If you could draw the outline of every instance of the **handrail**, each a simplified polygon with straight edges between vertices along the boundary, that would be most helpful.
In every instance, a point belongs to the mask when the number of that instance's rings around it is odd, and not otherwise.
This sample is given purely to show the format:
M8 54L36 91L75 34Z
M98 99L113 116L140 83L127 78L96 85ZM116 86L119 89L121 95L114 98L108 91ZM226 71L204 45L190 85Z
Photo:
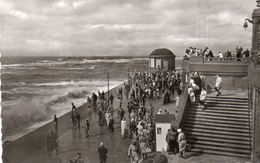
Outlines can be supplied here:
M250 85L248 85L248 116L249 124L248 122L249 128L249 144L250 142L249 146L250 144L250 149L252 149L252 140L251 135L252 137L251 133L251 129L250 114L251 107L252 105L251 104L252 100L250 94L251 94L250 90L251 92Z

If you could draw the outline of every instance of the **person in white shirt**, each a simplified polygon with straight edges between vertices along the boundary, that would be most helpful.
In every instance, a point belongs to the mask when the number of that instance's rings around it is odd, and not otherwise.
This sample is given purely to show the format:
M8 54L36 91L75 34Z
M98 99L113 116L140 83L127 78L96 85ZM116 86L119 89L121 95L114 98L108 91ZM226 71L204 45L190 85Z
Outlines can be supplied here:
M202 88L200 96L200 101L199 101L202 106L203 104L203 108L204 110L204 105L206 100L207 92L202 86Z
M218 55L220 60L223 60L223 55L220 51Z
M214 89L219 93L215 96L217 96L221 95L221 92L219 91L221 87L222 78L218 75L216 77L216 81Z

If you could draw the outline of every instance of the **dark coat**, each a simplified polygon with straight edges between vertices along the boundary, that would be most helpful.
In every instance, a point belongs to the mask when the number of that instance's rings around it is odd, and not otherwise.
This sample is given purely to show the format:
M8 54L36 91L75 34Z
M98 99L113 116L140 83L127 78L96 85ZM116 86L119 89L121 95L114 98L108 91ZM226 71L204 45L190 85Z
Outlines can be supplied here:
M106 160L107 156L106 157L107 152L108 152L106 147L99 147L98 150L100 160Z
M54 149L58 147L58 144L56 140L57 140L57 137L55 133L53 132L52 132L48 134L47 137L47 151L51 151L50 152L54 150Z

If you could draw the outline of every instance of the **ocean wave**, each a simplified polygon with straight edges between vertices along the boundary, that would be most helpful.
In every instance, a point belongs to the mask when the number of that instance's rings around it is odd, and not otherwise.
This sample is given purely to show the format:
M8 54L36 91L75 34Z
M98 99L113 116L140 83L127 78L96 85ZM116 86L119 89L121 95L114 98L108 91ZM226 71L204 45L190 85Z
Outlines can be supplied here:
M40 86L71 86L69 85L74 86L102 86L107 85L107 81L103 80L91 80L75 81L71 80L73 81L62 81L58 82L42 83L34 83L31 85ZM121 81L109 81L110 83L110 85L115 85L120 84L123 82Z
M89 59L91 60L87 59L83 59L82 63L97 63L101 62L108 63L125 63L134 61L138 61L149 60L146 58L133 58L129 59L99 59L93 60Z
M50 97L34 98L30 100L21 97L21 99L14 104L10 105L3 105L2 112L3 126L2 130L5 134L6 131L13 130L16 128L26 125L32 124L33 125L40 123L49 119L55 114L60 115L70 111L70 103L73 102L77 106L79 106L86 102L86 97L91 95L92 92L96 92L97 90L101 91L106 91L107 87L105 86L101 86L99 87L95 87L91 90L84 88L73 88L66 91L66 93L54 95ZM109 88L111 89L113 88L118 85L113 85ZM11 101L7 103L11 104Z
M89 67L85 67L81 68L77 67L72 68L74 67L68 68L65 69L69 70L82 70L87 69L91 70L95 68L95 66L91 66Z
M49 109L41 100L33 99L34 100L21 102L20 103L6 107L3 108L2 112L2 116L3 122L2 120L3 125L2 126L3 131L5 131L9 129L12 129L30 122L35 122L43 120L47 118Z
M145 61L149 59L147 58L128 58L126 59L122 58L120 59L77 59L65 60L61 59L53 60L40 60L37 62L33 63L15 64L9 64L1 65L3 69L11 68L12 69L36 69L32 66L41 66L43 67L55 65L73 64L78 64L95 63L124 63L136 61ZM93 69L96 68L92 66L88 69Z
M70 99L70 100L75 99L85 98L85 96L91 93L87 90L78 88L79 89L72 89L65 93L61 95L54 95L49 98L34 98L30 100L26 99L23 99L23 100L16 103L17 104L7 105L8 104L3 105L2 115L3 121L3 131L4 131L16 128L25 125L25 124L34 123L46 120L46 119L52 115L49 114L57 112L55 105L59 103L64 103ZM11 102L8 103L11 104Z

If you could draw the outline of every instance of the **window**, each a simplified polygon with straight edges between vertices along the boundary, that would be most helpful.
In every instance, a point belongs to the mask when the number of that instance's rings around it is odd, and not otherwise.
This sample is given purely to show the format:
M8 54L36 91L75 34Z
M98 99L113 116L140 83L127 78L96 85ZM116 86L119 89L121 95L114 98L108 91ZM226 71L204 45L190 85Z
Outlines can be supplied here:
M155 64L154 66L154 58L150 58L150 67L153 68L154 68Z
M161 127L157 127L157 134L162 134L162 128Z

